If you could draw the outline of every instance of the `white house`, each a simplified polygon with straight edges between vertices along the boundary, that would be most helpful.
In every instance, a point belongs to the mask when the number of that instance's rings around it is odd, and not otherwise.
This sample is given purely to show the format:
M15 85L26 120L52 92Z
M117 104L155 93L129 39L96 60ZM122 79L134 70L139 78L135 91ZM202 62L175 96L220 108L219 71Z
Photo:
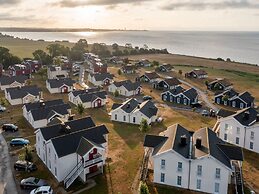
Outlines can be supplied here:
M214 127L214 131L217 133L220 138L228 142L244 148L254 152L259 153L259 113L253 108L247 108L234 113L234 114L219 118L217 122Z
M24 87L7 88L5 91L5 97L11 105L16 105L30 103L37 102L42 98L42 94L41 89L40 89L36 86L22 86Z
M113 82L113 77L115 76L109 73L98 73L92 74L91 72L88 76L88 81L94 85L94 86L98 86L109 85Z
M30 123L33 128L38 128L47 126L47 124L51 122L54 118L60 118L63 120L67 121L69 118L71 114L71 108L69 104L66 104L60 99L56 100L55 100L43 102L44 101L38 102L25 104L22 109L23 109L23 115L26 120Z
M132 98L122 103L124 104L114 104L110 113L111 115L111 120L114 121L128 123L135 124L139 125L141 123L142 119L146 120L149 125L157 120L157 115L158 109L154 104L153 102L149 100L141 103L139 103L136 99Z
M48 79L66 78L68 77L68 72L67 68L59 66L50 66L52 67L48 67L47 71Z
M103 165L104 167L108 151L108 129L104 125L96 126L90 117L86 117L78 120L74 120L67 122L38 129L35 133L36 135L36 150L39 157L57 180L59 182L63 182L65 187L68 188L73 183L76 178L80 178L84 183L90 178L98 174L103 173Z
M7 88L20 87L25 86L26 82L26 80L29 78L26 76L20 75L22 76L1 76L0 79L0 88L1 90L5 90Z
M74 90L74 85L75 81L70 78L64 78L60 79L50 79L46 80L46 86L50 93L68 93Z
M100 91L83 90L79 91L74 91L69 93L69 101L76 105L81 104L86 108L96 108L104 106L107 102L107 92L103 90L101 91Z
M134 82L134 83L129 80L125 80L121 81L115 81L113 84L109 85L108 90L109 92L113 93L117 90L120 95L129 97L130 96L139 95L141 92L141 87L140 82Z
M165 131L160 133L159 136L153 135L146 135L144 143L145 151L145 158L143 166L145 171L146 168L150 168L154 170L153 179L154 183L160 184L207 193L220 194L228 194L228 186L231 182L232 177L238 181L235 187L238 191L243 191L242 177L241 164L242 166L243 156L242 149L236 146L228 144L221 140L212 130L205 128L199 130L195 132L191 132L178 124L168 127Z

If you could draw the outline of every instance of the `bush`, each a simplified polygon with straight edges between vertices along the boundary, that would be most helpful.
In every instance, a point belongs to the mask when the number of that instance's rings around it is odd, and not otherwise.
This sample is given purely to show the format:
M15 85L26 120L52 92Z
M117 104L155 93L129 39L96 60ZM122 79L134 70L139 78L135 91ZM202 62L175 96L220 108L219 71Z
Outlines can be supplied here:
M122 73L121 69L118 69L118 75L121 75Z
M150 129L150 125L149 127L147 120L143 118L141 121L140 126L139 128L141 132L145 133Z
M150 194L148 187L145 182L142 182L141 180L140 185L140 189L139 193L142 194Z
M117 97L119 96L119 93L117 89L114 93L114 96Z

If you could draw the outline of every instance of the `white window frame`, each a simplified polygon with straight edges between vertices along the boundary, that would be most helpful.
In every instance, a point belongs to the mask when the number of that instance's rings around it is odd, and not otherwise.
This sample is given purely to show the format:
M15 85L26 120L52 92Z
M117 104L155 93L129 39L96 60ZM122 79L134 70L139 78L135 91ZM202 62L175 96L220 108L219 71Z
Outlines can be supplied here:
M243 109L244 107L244 103L241 102L240 104L240 108Z
M166 166L165 160L166 159L161 159L161 169L165 169L165 164Z
M254 140L254 138L255 132L253 131L251 131L250 135L250 139L253 140Z
M182 186L182 176L177 176L177 184L178 186Z
M250 142L249 147L252 151L254 148L254 143L252 142Z
M165 181L165 173L161 173L160 176L160 182L164 183Z
M238 137L236 137L236 144L240 145L239 144L240 142L240 138Z
M182 172L183 168L183 166L182 162L178 162L177 169L178 172Z
M214 189L215 193L219 193L220 189L220 184L219 183L215 183L215 188Z

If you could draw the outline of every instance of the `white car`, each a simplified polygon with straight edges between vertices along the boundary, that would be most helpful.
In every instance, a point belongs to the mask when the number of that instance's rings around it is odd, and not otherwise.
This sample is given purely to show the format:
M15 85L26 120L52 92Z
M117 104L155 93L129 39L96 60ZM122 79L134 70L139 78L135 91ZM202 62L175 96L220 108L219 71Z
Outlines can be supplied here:
M6 111L6 107L5 107L1 105L0 106L0 112L2 112Z
M40 187L39 187L31 191L30 194L53 194L53 191L50 186L42 186Z

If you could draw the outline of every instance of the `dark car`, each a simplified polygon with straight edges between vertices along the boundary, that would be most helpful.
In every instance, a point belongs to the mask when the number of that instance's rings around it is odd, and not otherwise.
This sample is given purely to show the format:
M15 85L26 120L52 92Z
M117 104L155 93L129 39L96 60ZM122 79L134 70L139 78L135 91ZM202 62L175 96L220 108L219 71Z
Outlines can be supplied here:
M36 171L37 169L36 165L30 162L19 160L14 164L14 169L18 171L25 171L29 172Z
M196 103L192 103L191 106L193 108L201 108L202 106L203 105L197 102Z
M23 189L33 189L43 186L48 186L48 184L46 180L41 179L33 177L29 177L25 179L22 179L20 183L20 187Z
M2 127L3 131L10 131L14 132L18 130L18 126L17 126L13 124L4 124Z
M31 142L29 140L22 138L15 138L10 141L10 146L25 146L29 144Z
M145 101L150 100L152 100L152 97L150 96L143 96L143 100Z

